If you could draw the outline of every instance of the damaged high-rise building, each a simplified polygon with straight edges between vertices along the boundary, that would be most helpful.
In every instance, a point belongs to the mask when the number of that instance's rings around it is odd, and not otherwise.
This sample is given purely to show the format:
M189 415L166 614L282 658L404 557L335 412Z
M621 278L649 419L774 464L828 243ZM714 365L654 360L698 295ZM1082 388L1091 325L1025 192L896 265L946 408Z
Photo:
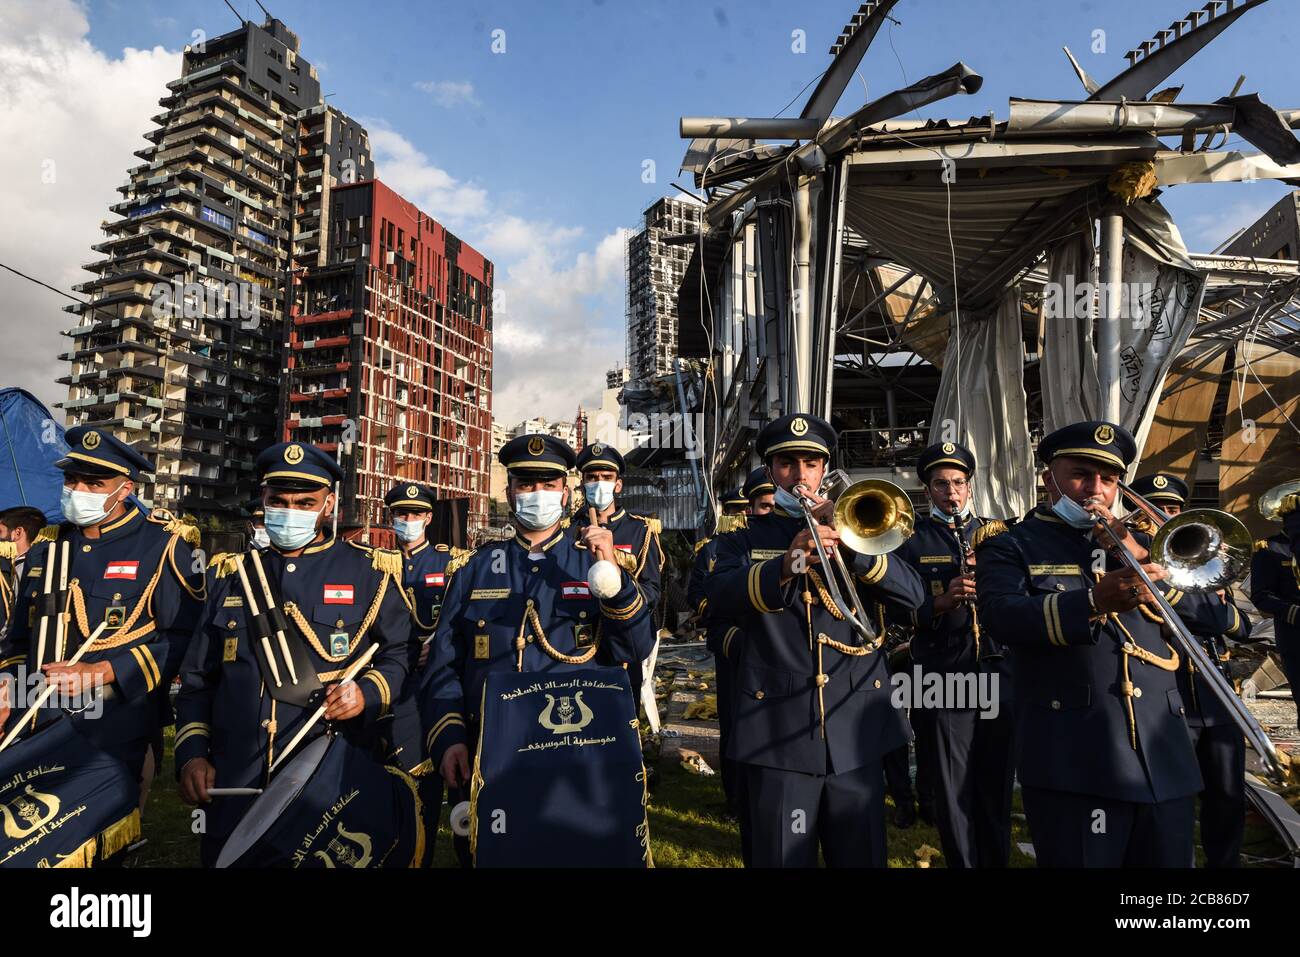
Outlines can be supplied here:
M59 357L70 363L64 407L69 425L91 421L109 426L116 436L156 459L156 472L137 492L146 503L200 516L223 513L254 494L254 454L274 440L288 278L292 269L323 264L330 192L337 183L372 178L373 166L366 130L323 101L315 68L299 55L299 38L279 20L269 18L185 49L180 77L168 84L139 165L129 169L122 200L110 208L120 218L102 223L107 238L93 247L99 257L85 266L95 277L76 286L89 302L68 307L81 321L66 332L73 347Z
M678 349L678 290L685 275L692 251L689 245L667 242L669 238L699 232L703 204L688 198L662 198L644 210L642 227L628 239L625 258L626 278L627 361L632 380L645 385L657 376L675 372Z

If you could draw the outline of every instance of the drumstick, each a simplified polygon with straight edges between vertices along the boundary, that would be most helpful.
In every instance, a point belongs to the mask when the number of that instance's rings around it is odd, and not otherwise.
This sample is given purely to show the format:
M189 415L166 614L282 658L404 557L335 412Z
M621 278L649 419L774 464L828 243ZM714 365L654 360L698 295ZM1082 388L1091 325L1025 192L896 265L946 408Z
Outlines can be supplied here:
M56 682L47 680L46 686L35 702L26 712L0 744L0 751L4 750L13 740L29 717L34 717L39 710L54 692L56 688ZM68 667L77 664L81 658L98 638L107 626L107 622L102 622L86 640L71 659L67 663Z
M47 598L52 594L54 582L54 567L57 561L58 554L56 548L56 543L51 543L47 551L47 564L45 570L45 581L42 595ZM38 638L36 661L36 669L40 669L44 662L45 645L49 620L49 615L43 615L41 619Z
M211 797L224 797L255 796L263 793L263 789L247 787L228 787L226 788L208 788L206 793Z
M55 627L55 661L62 661L65 653L66 627L65 612L59 607ZM68 574L70 561L69 554L69 542L65 540L62 544L61 559L59 571L59 582L57 594L61 596L66 595L68 584Z
M258 551L254 549L251 555L253 564L264 594L266 610L269 615L273 599L269 584ZM282 629L277 628L276 637L290 676L291 682L295 686L298 682L296 672L285 635Z
M326 704L322 703L298 731L274 762L270 766L268 773L273 773L278 766L282 763L306 734L324 714ZM377 652L379 647L378 643L372 643L357 661L345 671L340 680L340 684L351 681L360 670L365 667Z
M249 614L255 618L257 614L257 602L245 569L242 555L236 557L236 567L245 592ZM262 647L273 677L276 687L280 688L282 684L272 651L269 640L266 636L262 636L261 641Z

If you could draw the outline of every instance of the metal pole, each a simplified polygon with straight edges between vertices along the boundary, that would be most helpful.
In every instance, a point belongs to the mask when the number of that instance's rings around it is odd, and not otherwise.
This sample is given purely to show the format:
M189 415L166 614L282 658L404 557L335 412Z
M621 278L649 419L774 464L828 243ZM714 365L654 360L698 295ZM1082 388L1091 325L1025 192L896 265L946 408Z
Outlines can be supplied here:
M812 220L811 182L809 177L800 174L795 184L794 207L795 212L793 261L794 277L792 300L793 337L789 366L792 397L794 408L788 411L808 412L810 407L812 362L810 276L811 270Z
M1102 283L1097 341L1097 364L1099 388L1099 413L1103 419L1116 423L1120 421L1120 335L1122 300L1123 262L1123 218L1118 208L1111 208L1103 213L1101 220L1101 241L1100 272Z

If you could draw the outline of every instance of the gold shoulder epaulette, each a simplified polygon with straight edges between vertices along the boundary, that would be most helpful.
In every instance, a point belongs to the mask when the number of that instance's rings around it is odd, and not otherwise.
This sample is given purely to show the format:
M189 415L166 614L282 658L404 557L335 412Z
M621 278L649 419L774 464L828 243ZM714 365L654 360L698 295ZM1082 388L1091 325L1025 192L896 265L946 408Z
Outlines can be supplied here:
M972 548L977 549L985 542L994 537L1010 530L1004 521L996 520L991 520L975 530L972 536Z
M560 527L563 529L566 529L570 527L572 523L570 517L563 517L560 523Z
M694 549L695 555L711 541L711 538L707 537L696 542Z
M34 542L54 542L58 540L59 529L59 525L47 525L40 530L34 540Z
M0 559L12 561L17 557L16 545L12 542L5 541L0 543Z
M370 550L372 567L376 570L391 575L400 580L402 574L403 558L402 553L397 550L376 547Z
M475 549L468 549L456 546L452 546L450 549L450 553L453 558L460 556L467 556L472 553Z
M648 527L649 531L656 535L661 535L662 531L662 520L656 518L642 517L642 521L644 521Z
M457 550L453 550L452 557L446 567L446 574L450 575L455 573L461 568L465 566L476 551L476 549L459 549L459 554L455 554Z
M209 560L208 567L214 570L215 578L221 579L237 572L238 555L234 553L222 552L216 554Z
M164 531L170 534L177 534L190 546L196 548L201 544L201 535L199 529L195 526L184 522L173 516L171 512L162 508L153 508L147 516L148 521L163 525Z
M1269 541L1266 539L1259 539L1254 542L1254 551L1260 551L1267 550L1269 546Z

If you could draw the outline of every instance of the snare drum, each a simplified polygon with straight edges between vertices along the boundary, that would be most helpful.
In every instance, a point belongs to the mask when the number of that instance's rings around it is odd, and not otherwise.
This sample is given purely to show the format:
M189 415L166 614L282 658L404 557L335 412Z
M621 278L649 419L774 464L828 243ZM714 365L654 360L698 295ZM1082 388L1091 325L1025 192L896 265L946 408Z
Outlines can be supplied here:
M123 762L93 747L77 730L70 718L60 717L14 743L0 754L0 867L87 867L101 865L140 838L139 784Z
M308 743L278 773L245 814L223 846L216 867L363 868L403 868L420 866L426 838L415 781L401 770L382 765L341 736L320 736Z

